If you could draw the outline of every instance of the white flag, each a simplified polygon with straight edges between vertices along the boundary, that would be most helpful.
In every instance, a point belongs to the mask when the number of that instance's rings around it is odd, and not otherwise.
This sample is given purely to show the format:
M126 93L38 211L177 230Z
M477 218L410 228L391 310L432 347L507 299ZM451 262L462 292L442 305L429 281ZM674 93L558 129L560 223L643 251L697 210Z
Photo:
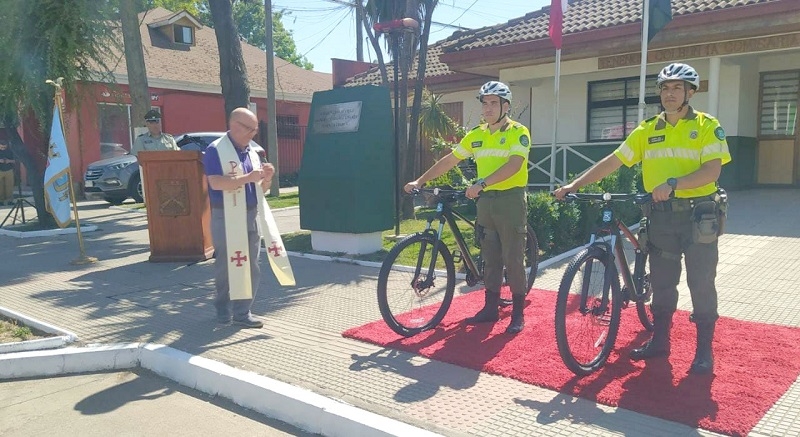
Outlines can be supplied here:
M48 155L48 159L44 177L44 184L45 198L48 210L53 216L59 227L63 228L69 225L72 219L70 196L70 162L61 119L60 105L55 103Z

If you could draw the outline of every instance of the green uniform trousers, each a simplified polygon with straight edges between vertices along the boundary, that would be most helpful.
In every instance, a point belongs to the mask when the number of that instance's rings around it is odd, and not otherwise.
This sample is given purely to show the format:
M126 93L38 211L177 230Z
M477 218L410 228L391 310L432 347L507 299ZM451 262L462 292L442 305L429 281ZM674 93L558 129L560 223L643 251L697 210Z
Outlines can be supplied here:
M527 224L527 210L525 194L525 188L520 187L506 190L490 190L481 192L477 205L477 230L481 247L481 254L484 261L484 281L487 291L499 294L503 279L504 266L506 271L506 278L513 295L525 295L526 279L524 261L524 251L526 246Z
M653 291L652 310L654 314L672 313L676 310L679 296L677 288L681 274L681 255L685 256L687 282L693 305L693 319L697 321L704 320L713 321L718 318L718 300L715 286L716 270L718 262L718 239L706 244L694 243L693 238L693 211L688 209L679 211L666 211L652 210L649 215L648 235L651 247L649 252L650 272L650 280Z

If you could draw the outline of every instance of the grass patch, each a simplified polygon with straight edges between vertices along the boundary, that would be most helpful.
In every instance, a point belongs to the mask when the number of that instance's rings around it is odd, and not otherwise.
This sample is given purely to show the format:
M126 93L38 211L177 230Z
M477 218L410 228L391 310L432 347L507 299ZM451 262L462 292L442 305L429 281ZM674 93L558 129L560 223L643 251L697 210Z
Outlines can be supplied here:
M3 317L0 316L0 343L8 343L24 341L47 337L50 336L46 333L43 333L20 324L15 320Z
M287 251L306 253L345 258L364 261L383 262L387 254L397 242L393 228L382 233L382 250L368 254L350 254L312 250L310 231L305 231L283 235L282 237L284 245ZM417 215L421 218L400 221L400 235L405 236L424 230L427 224L425 217L429 216L426 211ZM474 229L466 223L459 220L457 222L460 230L470 250L470 254L475 257L481 252L474 244ZM445 225L443 232L443 242L450 249L451 253L457 249L455 238L449 228ZM417 262L410 250L401 255L406 255L405 259L401 256L400 260L404 263L413 264ZM438 230L438 222L434 222L432 226Z
M267 202L269 205L270 209L284 208L288 207L299 206L299 195L298 191L293 193L282 194L277 197L266 196Z

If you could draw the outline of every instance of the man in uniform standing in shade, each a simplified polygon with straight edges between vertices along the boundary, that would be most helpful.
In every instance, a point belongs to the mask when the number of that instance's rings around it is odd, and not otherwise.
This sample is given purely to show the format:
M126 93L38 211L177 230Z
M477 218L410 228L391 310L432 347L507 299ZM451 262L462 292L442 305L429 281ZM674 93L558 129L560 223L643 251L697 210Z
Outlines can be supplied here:
M148 129L148 133L140 135L136 138L131 149L131 154L137 156L140 151L154 151L179 150L173 137L169 134L162 132L161 115L158 110L152 109L145 114L145 121Z
M152 109L145 114L145 120L148 132L137 137L134 142L131 148L131 154L138 157L138 153L142 151L158 151L179 150L174 138L169 134L162 132L161 115L158 110ZM143 170L140 163L140 177L143 189L145 180ZM142 194L143 200L145 197L144 188Z

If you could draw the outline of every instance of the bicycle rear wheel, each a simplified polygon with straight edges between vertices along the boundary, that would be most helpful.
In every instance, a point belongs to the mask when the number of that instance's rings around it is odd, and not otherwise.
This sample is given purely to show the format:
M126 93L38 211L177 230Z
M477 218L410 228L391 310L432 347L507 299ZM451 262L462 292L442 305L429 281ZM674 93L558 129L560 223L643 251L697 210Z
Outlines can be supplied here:
M575 374L581 376L590 374L604 365L615 343L620 321L622 303L619 279L616 267L607 251L597 246L591 246L575 256L565 271L558 293L555 317L555 329L559 353L566 366Z
M525 296L529 293L535 280L538 270L538 241L535 233L530 225L527 225L526 246L524 256L524 263L526 271L526 283L527 287L525 291ZM501 295L500 306L508 306L512 304L512 294L510 288L507 283L506 277L504 271L504 277L501 289Z
M391 249L383 263L378 278L377 294L380 312L387 325L396 333L408 337L436 326L443 318L450 306L455 288L455 269L452 256L443 243L439 244L436 264L434 270L429 269L435 245L435 237L430 234L417 233L404 238Z
M647 331L653 331L653 315L651 310L652 292L649 273L647 273L644 278L642 285L644 292L644 299L636 302L637 314L640 322Z

